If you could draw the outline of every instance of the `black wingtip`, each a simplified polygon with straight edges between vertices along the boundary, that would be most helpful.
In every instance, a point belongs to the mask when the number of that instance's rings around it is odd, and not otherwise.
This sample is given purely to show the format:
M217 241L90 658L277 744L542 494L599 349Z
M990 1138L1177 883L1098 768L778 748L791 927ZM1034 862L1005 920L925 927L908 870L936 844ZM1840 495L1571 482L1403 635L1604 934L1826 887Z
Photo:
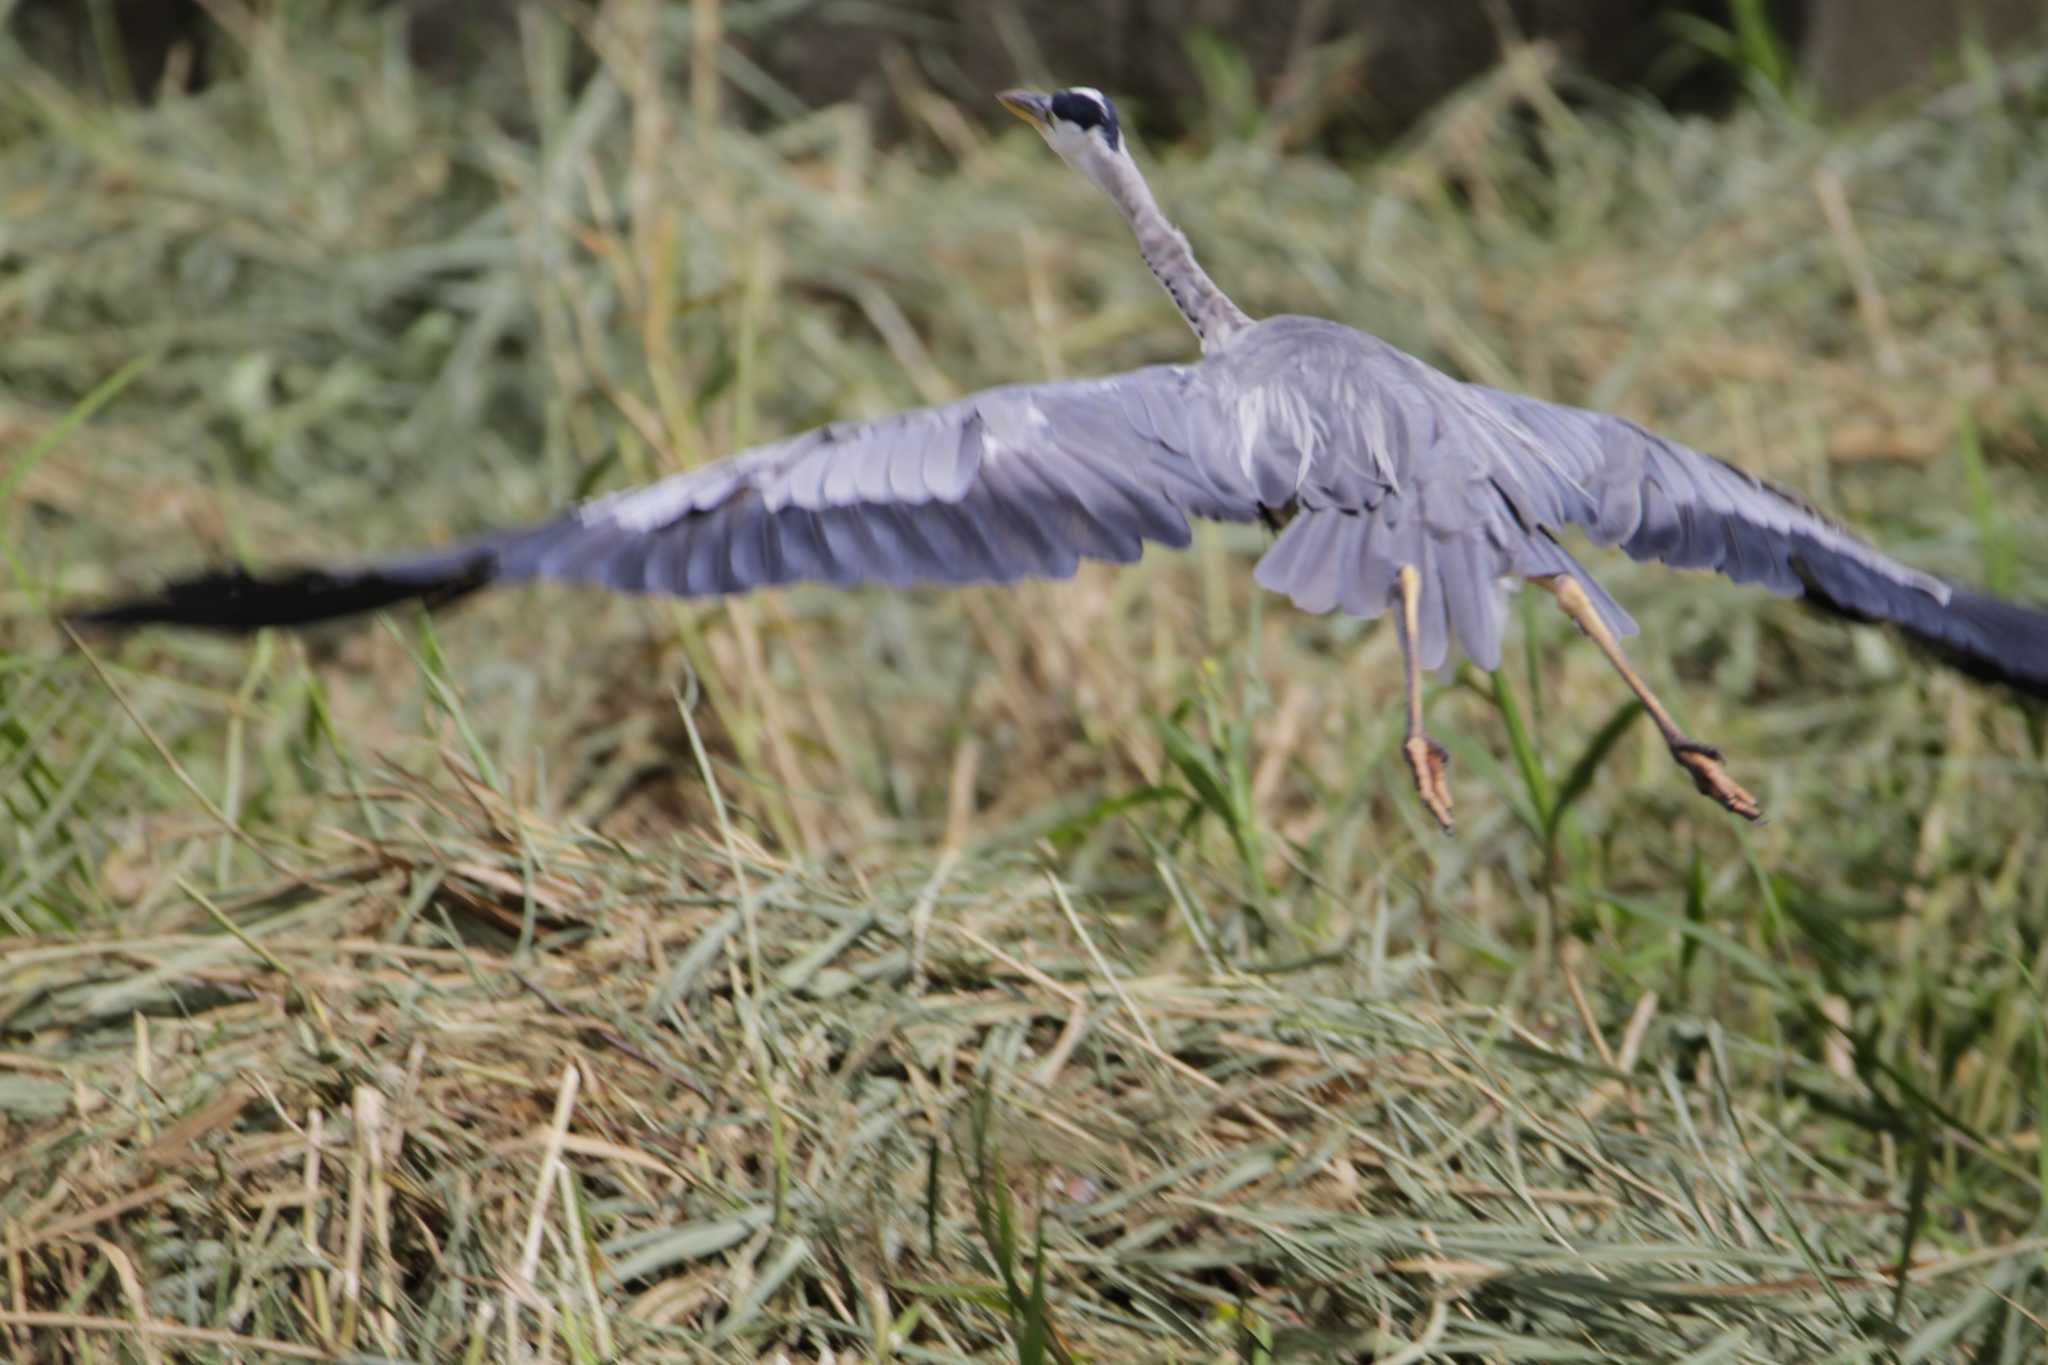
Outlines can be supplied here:
M1955 668L1982 681L1998 684L2035 699L2048 699L2048 611L1961 588L1955 588L1948 603L1946 628L1924 629L1907 623L1907 632Z
M1946 602L1923 590L1886 580L1846 557L1812 553L1794 556L1791 565L1800 578L1806 601L1824 611L1860 622L1891 622L1909 639L1954 669L1980 681L2000 685L2029 698L2048 699L2048 609L2014 602L1950 583Z
M487 584L493 577L493 556L479 552L453 563L342 570L303 568L258 576L241 569L211 573L173 582L156 594L63 614L62 621L75 630L100 630L162 624L241 634L269 626L298 627L368 612L415 599L431 607L459 598Z

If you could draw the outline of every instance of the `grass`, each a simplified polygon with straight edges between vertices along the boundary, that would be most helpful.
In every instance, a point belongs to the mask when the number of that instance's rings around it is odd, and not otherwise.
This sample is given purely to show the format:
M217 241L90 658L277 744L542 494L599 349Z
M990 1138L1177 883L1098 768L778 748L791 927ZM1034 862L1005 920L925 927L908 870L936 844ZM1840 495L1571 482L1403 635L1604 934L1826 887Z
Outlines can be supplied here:
M1454 750L1460 834L1437 836L1406 789L1391 635L1259 600L1247 573L1262 537L1215 530L1189 554L1022 589L660 603L543 588L306 637L66 640L51 610L209 558L347 555L497 526L781 432L1002 383L1185 356L1188 344L1108 209L1033 142L909 84L910 140L885 149L841 109L741 128L688 48L689 14L618 3L582 30L530 15L514 79L437 91L415 79L390 23L339 5L233 22L231 79L145 108L95 104L16 65L0 77L0 514L8 574L0 594L0 1331L22 1359L511 1358L2029 1360L2046 1339L2048 775L2040 716L1860 632L1701 577L1596 560L1642 623L1645 670L1773 816L1743 827L1690 792L1597 658L1529 594L1504 671L1438 679L1431 724ZM1622 410L1804 489L1918 565L2048 600L2047 91L1972 86L1848 129L1759 109L1711 125L1586 90L1529 48L1372 166L1333 166L1258 135L1147 149L1163 196L1247 307L1338 315L1469 377Z

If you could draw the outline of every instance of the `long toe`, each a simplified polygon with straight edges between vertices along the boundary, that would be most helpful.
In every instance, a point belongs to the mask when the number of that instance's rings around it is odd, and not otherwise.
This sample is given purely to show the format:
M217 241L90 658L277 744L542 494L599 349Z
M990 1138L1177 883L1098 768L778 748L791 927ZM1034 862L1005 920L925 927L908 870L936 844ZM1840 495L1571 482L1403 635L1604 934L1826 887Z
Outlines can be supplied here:
M1412 773L1419 798L1446 832L1454 830L1453 804L1447 777L1449 755L1441 745L1426 736L1408 738L1404 745L1404 754Z
M1690 773L1698 790L1716 801L1730 811L1752 821L1760 820L1762 812L1759 802L1744 788L1732 780L1724 770L1719 752L1712 747L1689 741L1672 745L1671 751L1674 759Z

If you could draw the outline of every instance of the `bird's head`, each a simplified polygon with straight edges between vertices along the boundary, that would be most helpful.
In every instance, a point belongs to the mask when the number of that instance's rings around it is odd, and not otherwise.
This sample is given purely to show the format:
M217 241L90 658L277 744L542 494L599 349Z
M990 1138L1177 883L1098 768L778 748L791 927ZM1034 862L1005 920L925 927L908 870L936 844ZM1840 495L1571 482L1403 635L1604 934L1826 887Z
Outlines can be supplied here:
M996 97L1009 111L1034 128L1063 160L1104 189L1109 189L1109 177L1119 162L1128 160L1129 155L1113 103L1099 91L1088 87L1073 87L1046 93L1020 89L1004 91Z

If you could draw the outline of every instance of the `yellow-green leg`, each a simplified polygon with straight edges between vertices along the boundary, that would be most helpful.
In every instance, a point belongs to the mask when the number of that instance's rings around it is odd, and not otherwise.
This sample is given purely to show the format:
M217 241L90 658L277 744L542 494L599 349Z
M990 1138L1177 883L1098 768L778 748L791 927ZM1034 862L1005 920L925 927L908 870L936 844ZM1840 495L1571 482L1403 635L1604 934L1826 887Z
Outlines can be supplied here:
M1403 749L1421 801L1446 832L1453 829L1453 804L1446 776L1449 760L1447 751L1425 733L1423 722L1421 668L1417 648L1421 585L1420 573L1412 566L1402 566L1397 577L1401 605L1396 620L1397 634L1405 665L1408 709L1407 734Z
M1719 751L1684 734L1630 663L1619 644L1596 611L1580 584L1567 574L1533 577L1530 581L1552 593L1567 616L1598 647L1642 703L1659 730L1674 760L1691 775L1698 790L1734 813L1753 821L1760 818L1762 808L1753 796L1724 773Z

